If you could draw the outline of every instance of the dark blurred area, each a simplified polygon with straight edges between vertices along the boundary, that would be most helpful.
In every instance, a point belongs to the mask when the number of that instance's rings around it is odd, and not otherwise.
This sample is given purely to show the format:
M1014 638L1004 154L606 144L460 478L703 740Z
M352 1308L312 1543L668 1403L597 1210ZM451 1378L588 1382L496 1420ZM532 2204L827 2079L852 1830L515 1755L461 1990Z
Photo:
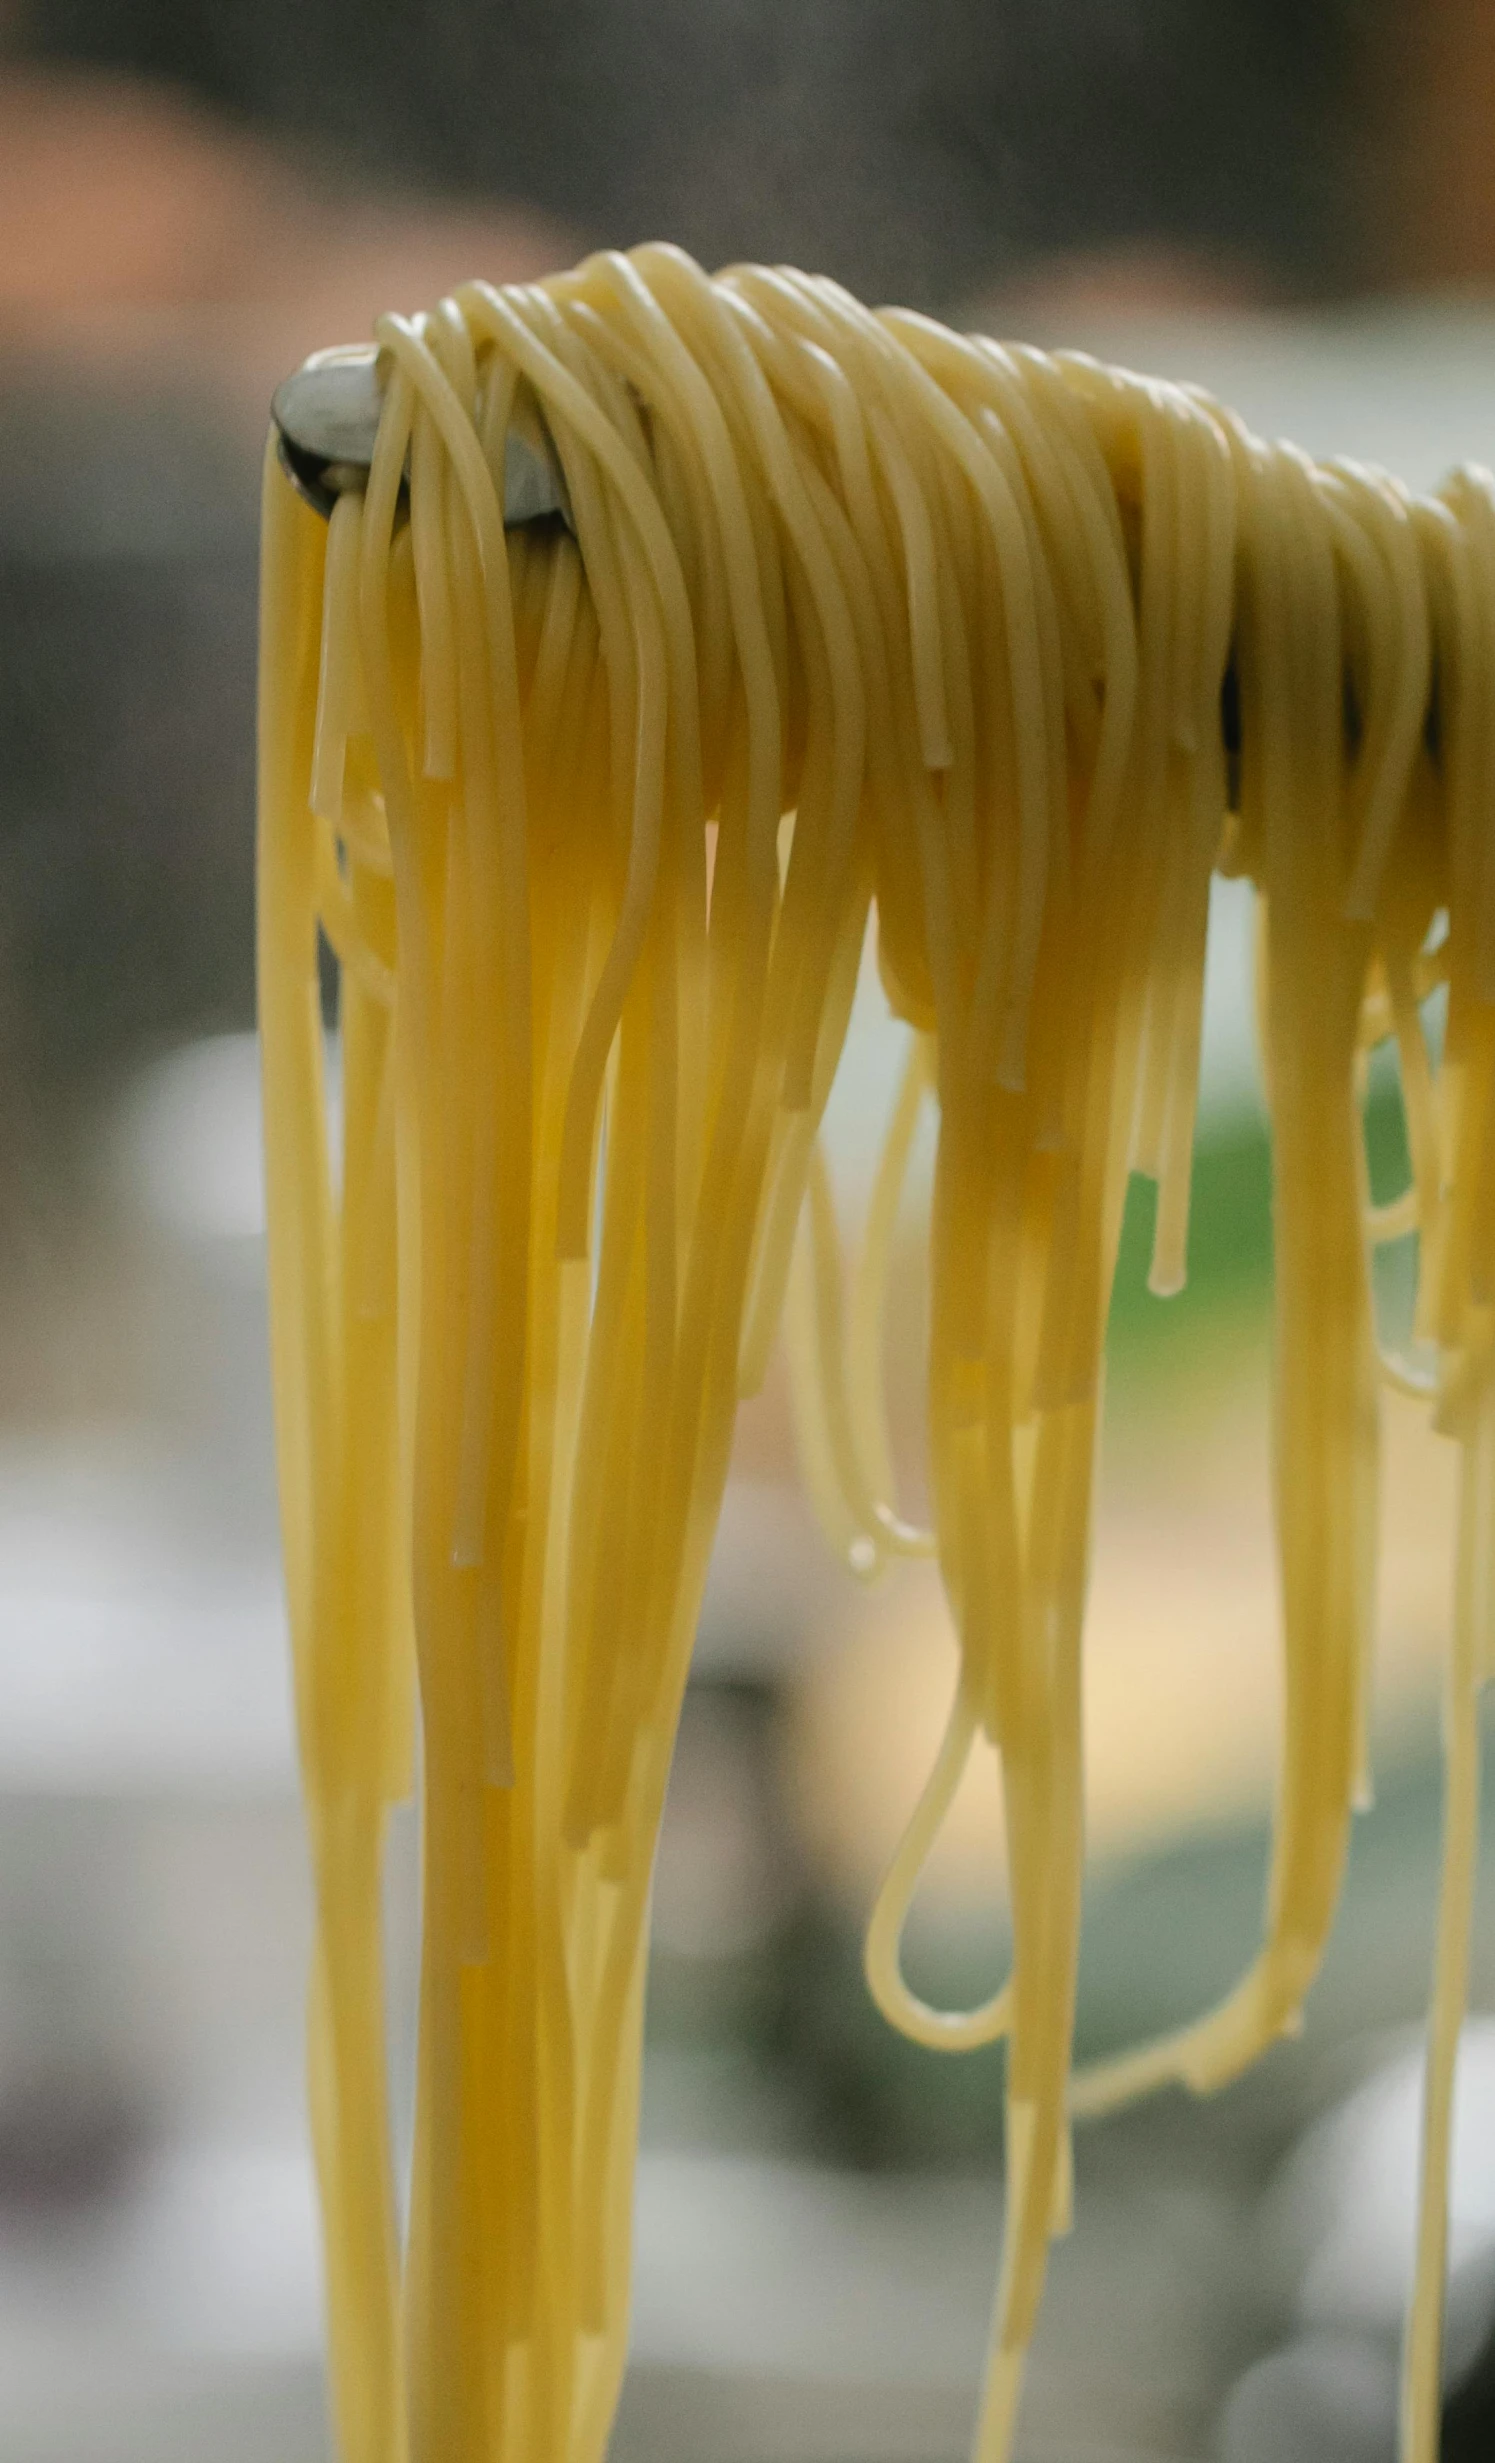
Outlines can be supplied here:
M0 0L0 2450L10 2463L307 2463L322 2455L317 2254L302 2114L300 2019L306 1928L269 1463L252 1014L253 643L258 468L270 387L305 354L473 273L525 280L590 248L668 235L707 261L795 259L881 298L1210 383L1262 429L1389 463L1420 485L1457 457L1495 458L1495 15L1479 0L1218 0L589 0L354 7L351 0ZM782 1379L744 1414L661 1850L638 2220L638 2318L615 2463L952 2463L966 2442L1001 2220L1000 2061L938 2061L887 2033L861 1986L859 1924L937 1736L952 1665L943 1600L921 1574L865 1596L832 1566L798 1498ZM1388 1404L1379 1809L1359 1827L1345 1914L1305 2035L1208 2107L1168 2098L1081 2138L1076 2235L1057 2252L1025 2421L1030 2463L1389 2463L1439 1817L1434 1699L1448 1589L1449 1469L1409 1408ZM1098 2053L1203 2007L1244 1961L1259 1919L1278 1718L1269 1505L1270 1167L1251 1057L1248 916L1222 888L1214 924L1189 1290L1165 1305L1144 1292L1151 1195L1135 1190L1119 1272L1090 1656L1092 1880L1079 2043ZM1455 2182L1447 2463L1495 2452L1495 2038L1469 2030ZM954 2001L984 1993L1006 1953L1000 1822L989 1785L959 1804L910 1933L915 1982ZM848 1216L865 1190L898 1043L870 1000L859 1009L829 1142ZM910 1222L888 1369L900 1463L917 1502L924 1294ZM391 1999L409 2007L413 1838L406 1820L391 1848ZM1401 1185L1407 1154L1395 1089L1374 1083L1367 1134L1376 1193ZM1489 1926L1475 1955L1475 2012L1495 2009Z
M0 765L5 822L0 903L10 935L6 963L10 1066L48 1103L150 1037L241 1022L251 1014L251 963L245 927L251 892L252 710L254 541L243 514L240 463L198 405L125 397L32 370L7 386L0 409Z
M818 0L796 7L777 0L574 0L359 8L353 0L197 1L52 0L29 23L39 56L174 81L244 124L338 156L357 175L526 199L592 243L622 244L668 232L710 265L743 256L820 266L864 294L941 309L1054 249L1113 249L1119 240L1237 264L1243 279L1316 290L1366 270L1345 176L1352 110L1376 0L1228 0L1206 11L1172 0Z

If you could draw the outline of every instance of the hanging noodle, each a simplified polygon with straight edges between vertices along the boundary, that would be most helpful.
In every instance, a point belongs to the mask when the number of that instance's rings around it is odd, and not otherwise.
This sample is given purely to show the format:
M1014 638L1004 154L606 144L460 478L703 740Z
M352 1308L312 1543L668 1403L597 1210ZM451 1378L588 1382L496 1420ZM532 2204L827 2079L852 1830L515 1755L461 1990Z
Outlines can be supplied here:
M1216 2088L1296 2023L1328 1938L1365 1765L1376 1543L1377 1352L1367 1248L1415 1230L1421 1266L1413 1348L1386 1371L1429 1398L1463 1465L1419 2255L1405 2369L1403 2463L1435 2456L1450 2113L1478 1827L1477 1696L1495 1658L1495 485L1473 470L1421 501L1378 474L1261 443L1202 394L864 309L829 282L745 267L716 279L655 246L523 290L467 285L429 317L380 320L385 402L372 469L322 524L268 463L264 503L260 923L274 1357L288 1588L317 1902L310 2064L338 2429L347 2463L601 2463L624 2365L648 1894L655 1838L737 1405L787 1324L808 1479L840 1552L858 1572L936 1548L961 1650L946 1739L870 1922L867 1975L888 2018L927 2045L1008 2040L1005 2247L976 2455L1007 2457L1050 2238L1069 2218L1071 2120L1172 2080ZM1129 1174L1158 1182L1153 1289L1183 1282L1210 872L1248 872L1262 897L1261 1013L1276 1185L1275 1485L1287 1706L1262 1943L1225 2002L1164 2041L1070 2076L1083 1846L1081 1649L1108 1306ZM1012 1894L1011 1975L978 2010L935 2011L903 1983L898 1941L922 1866L971 1753L1001 1758ZM912 1052L852 1273L818 1139L868 931ZM417 2132L404 2248L390 2152L378 1914L385 1812L409 1787L418 1699L425 1856ZM912 1138L935 1107L928 1433L932 1533L899 1512L882 1389L882 1320ZM1413 1168L1405 1198L1369 1211L1360 1117L1367 1049L1395 1037ZM504 439L544 423L575 522L505 535ZM329 1154L318 939L340 970L342 1161ZM1441 979L1448 1021L1435 1063L1419 1010Z

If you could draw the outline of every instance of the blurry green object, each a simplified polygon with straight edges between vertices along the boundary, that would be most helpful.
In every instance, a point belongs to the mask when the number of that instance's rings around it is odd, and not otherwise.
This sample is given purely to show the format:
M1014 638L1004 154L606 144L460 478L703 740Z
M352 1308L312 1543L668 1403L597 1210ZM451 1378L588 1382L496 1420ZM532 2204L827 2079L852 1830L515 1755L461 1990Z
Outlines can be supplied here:
M1430 1921L1436 1894L1439 1827L1439 1769L1430 1735L1406 1762L1384 1773L1376 1806L1355 1825L1345 1897L1322 1975L1308 2002L1306 2033L1207 2106L1172 2092L1086 2133L1107 2140L1130 2131L1187 2131L1190 2112L1204 2117L1200 2159L1231 2167L1243 2134L1263 2160L1281 2150L1300 2124L1341 2047L1384 2030L1420 2023L1426 1996ZM956 2056L925 2052L883 2027L860 1982L860 1936L855 1912L818 1898L803 1905L781 1946L781 1996L759 2048L794 2073L816 2154L879 2169L997 2161L1001 2143L1001 2047ZM1184 2022L1226 1991L1258 1935L1269 1845L1265 1817L1191 1835L1107 1867L1089 1880L1076 2027L1076 2059L1083 2063ZM908 1966L918 1989L961 2007L987 1994L1008 1953L988 1922L944 1919L938 1928L915 1920ZM1488 1948L1476 1960L1474 2000L1495 1981ZM1495 1841L1486 1845L1481 1888L1495 1886Z
M1114 1376L1124 1384L1139 1378L1165 1378L1197 1354L1199 1346L1221 1330L1260 1318L1264 1340L1272 1287L1272 1164L1265 1120L1248 1113L1201 1134L1193 1167L1187 1285L1177 1296L1158 1300L1147 1288L1155 1211L1155 1185L1137 1176L1132 1180L1120 1247L1109 1326L1108 1356ZM1406 1187L1411 1170L1403 1114L1393 1074L1375 1072L1365 1113L1365 1138L1372 1193L1379 1203Z

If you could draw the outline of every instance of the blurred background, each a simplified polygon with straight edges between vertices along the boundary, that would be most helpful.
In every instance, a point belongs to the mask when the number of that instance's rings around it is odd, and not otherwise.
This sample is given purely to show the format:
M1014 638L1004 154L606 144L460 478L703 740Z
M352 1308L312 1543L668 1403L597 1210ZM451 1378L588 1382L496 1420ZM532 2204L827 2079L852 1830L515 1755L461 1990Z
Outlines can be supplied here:
M257 462L271 385L303 355L475 272L522 279L594 246L671 235L707 261L790 258L948 317L1205 381L1259 426L1429 482L1452 460L1495 455L1495 12L1461 0L753 0L0 0L0 2452L12 2463L311 2463L324 2456L316 2234L302 2117L301 2006L308 1925L272 1513L252 1017L252 679ZM785 1398L778 1382L744 1416L661 1856L638 2230L638 2323L615 2463L956 2463L967 2436L1001 2220L1000 2073L986 2056L940 2061L888 2035L861 1991L858 1926L930 1754L953 1671L938 1587L919 1572L865 1594L833 1566L797 1497ZM1076 2234L1056 2251L1023 2430L1031 2463L1389 2463L1437 1849L1436 1692L1448 1608L1449 1466L1408 1407L1389 1397L1376 1809L1359 1824L1345 1914L1304 2035L1208 2107L1171 2097L1082 2137ZM1092 2053L1196 2010L1239 1968L1258 1923L1278 1712L1267 1474L1268 1167L1247 1022L1247 914L1226 890L1218 899L1189 1292L1165 1305L1144 1295L1147 1202L1138 1191L1120 1273L1090 1649L1093 1868L1079 2032ZM1467 2033L1455 2182L1447 2458L1495 2452L1495 2018ZM960 1805L912 1928L911 1965L927 1991L973 1995L1005 1955L999 1833L979 1776ZM868 1000L835 1104L834 1163L849 1211L870 1170L898 1041ZM922 1295L910 1236L889 1378L915 1495ZM1406 1165L1394 1090L1373 1085L1368 1138L1382 1194ZM392 1847L391 1963L411 1975L409 1824ZM1473 2010L1495 2012L1495 1933L1477 1936Z

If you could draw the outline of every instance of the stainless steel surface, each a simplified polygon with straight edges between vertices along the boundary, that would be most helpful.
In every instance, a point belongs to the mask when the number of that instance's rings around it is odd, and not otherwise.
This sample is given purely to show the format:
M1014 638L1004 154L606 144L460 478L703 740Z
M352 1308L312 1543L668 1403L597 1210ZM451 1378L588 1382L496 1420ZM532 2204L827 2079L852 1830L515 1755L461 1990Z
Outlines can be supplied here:
M370 465L382 406L383 386L375 347L340 346L315 353L279 385L272 400L272 415L280 436L280 460L294 484L318 512L329 515L342 485L354 484ZM510 528L557 515L570 526L570 509L564 479L549 439L537 419L510 425L505 447L504 520Z

